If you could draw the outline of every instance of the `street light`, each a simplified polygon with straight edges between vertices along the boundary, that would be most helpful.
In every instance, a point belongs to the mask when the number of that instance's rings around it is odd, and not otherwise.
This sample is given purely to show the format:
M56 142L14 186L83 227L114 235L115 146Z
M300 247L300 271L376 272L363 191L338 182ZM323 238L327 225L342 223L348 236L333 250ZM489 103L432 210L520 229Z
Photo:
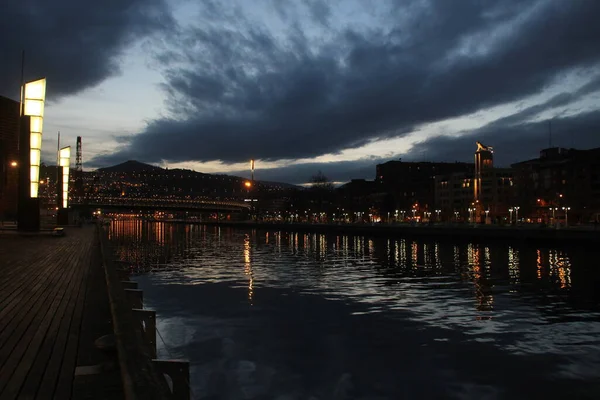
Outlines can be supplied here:
M30 198L38 198L39 178L39 174L41 159L42 131L43 123L46 86L46 79L43 78L38 80L29 82L24 85L24 96L23 115L30 116L30 133L29 138L30 166L30 175L29 179L30 185Z
M440 216L441 210L437 209L435 211L437 215L437 220L439 223L440 219Z
M549 210L552 211L552 223L556 222L555 221L555 212L558 211L558 207L550 207Z
M70 162L71 148L69 146L62 148L59 152L59 166L62 167L62 178L61 205L63 209L68 207L69 178Z
M489 216L490 210L488 209L489 210L485 210L486 218L485 224L486 223L487 225L487 221Z
M516 214L515 218L515 222L518 223L518 212L520 208L521 207L518 206L514 207L515 213Z
M570 209L570 207L562 207L562 208L565 212L565 226L568 226L568 212Z
M412 209L413 217L414 220L416 216L416 209Z
M458 210L457 212L456 210L454 213L455 214L455 218L456 222L458 222L459 214Z
M512 214L514 210L513 208L509 208L510 217L509 222L510 223L512 223Z
M469 222L473 222L472 219L472 212L475 210L472 208L468 208L469 214Z
M18 166L18 165L17 161L12 161L11 163L10 161L10 166L13 167L13 168Z

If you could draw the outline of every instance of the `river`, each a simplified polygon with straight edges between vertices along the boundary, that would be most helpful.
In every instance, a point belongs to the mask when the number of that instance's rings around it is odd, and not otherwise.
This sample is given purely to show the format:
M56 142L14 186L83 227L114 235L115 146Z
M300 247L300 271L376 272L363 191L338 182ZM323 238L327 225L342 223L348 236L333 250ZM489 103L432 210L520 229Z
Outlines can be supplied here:
M600 249L530 247L523 244L503 242L473 243L457 239L440 241L396 237L384 238L313 234L128 220L111 222L109 234L118 258L132 263L132 277L144 291L145 306L157 311L160 357L189 359L193 399L352 399L455 398L459 399L600 398Z

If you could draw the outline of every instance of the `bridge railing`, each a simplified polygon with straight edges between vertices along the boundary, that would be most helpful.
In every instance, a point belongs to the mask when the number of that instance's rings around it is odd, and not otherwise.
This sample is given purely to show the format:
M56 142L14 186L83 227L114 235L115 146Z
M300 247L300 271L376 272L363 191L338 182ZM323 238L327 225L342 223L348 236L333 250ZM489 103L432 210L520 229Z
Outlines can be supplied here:
M194 208L202 209L219 207L226 208L249 209L250 205L245 202L239 201L206 200L196 199L175 199L153 198L137 198L115 197L100 197L90 197L85 199L77 198L72 199L71 203L72 205L105 206L150 206L154 205L159 206L164 206Z

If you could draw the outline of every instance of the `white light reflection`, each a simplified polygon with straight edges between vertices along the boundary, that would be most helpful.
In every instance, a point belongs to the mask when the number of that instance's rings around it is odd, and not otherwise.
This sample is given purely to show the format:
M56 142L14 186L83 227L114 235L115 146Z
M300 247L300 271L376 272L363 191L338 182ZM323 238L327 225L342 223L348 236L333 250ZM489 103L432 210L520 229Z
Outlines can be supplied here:
M418 261L418 245L416 241L413 241L411 245L411 263L412 268L413 268L417 267Z
M434 262L436 270L438 270L438 273L442 274L441 267L441 262L439 245L436 241L434 248Z
M512 285L516 285L520 283L520 258L519 251L509 245L508 250L508 268L510 283ZM515 292L514 288L511 292ZM539 268L538 273L539 275Z
M558 280L561 289L570 288L571 284L571 263L569 258L563 251L553 250L555 249L549 251L549 272L551 277Z
M243 252L244 256L244 270L245 274L249 277L248 288L248 299L251 305L253 305L254 280L250 252L250 238L246 233L244 240L244 248Z

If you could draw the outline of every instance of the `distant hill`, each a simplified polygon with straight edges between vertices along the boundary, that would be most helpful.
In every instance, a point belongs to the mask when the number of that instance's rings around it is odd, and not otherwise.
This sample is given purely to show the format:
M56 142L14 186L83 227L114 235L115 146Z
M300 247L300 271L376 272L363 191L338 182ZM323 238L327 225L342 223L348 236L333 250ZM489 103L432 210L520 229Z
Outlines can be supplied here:
M207 174L191 170L175 168L176 169L166 169L154 166L133 160L130 160L120 164L108 167L98 169L97 172L108 173L124 173L157 172L161 172L170 175L179 176L177 175L184 174L199 177L202 179L210 179L210 177L217 178L217 177L242 181L248 180L245 178L224 174ZM277 187L290 189L293 188L300 188L300 187L292 184L277 182L256 180L256 183L269 187Z
M137 161L133 160L129 160L120 164L109 167L101 168L97 171L106 172L123 172L127 173L138 172L149 172L162 171L163 168L158 167L147 164Z

